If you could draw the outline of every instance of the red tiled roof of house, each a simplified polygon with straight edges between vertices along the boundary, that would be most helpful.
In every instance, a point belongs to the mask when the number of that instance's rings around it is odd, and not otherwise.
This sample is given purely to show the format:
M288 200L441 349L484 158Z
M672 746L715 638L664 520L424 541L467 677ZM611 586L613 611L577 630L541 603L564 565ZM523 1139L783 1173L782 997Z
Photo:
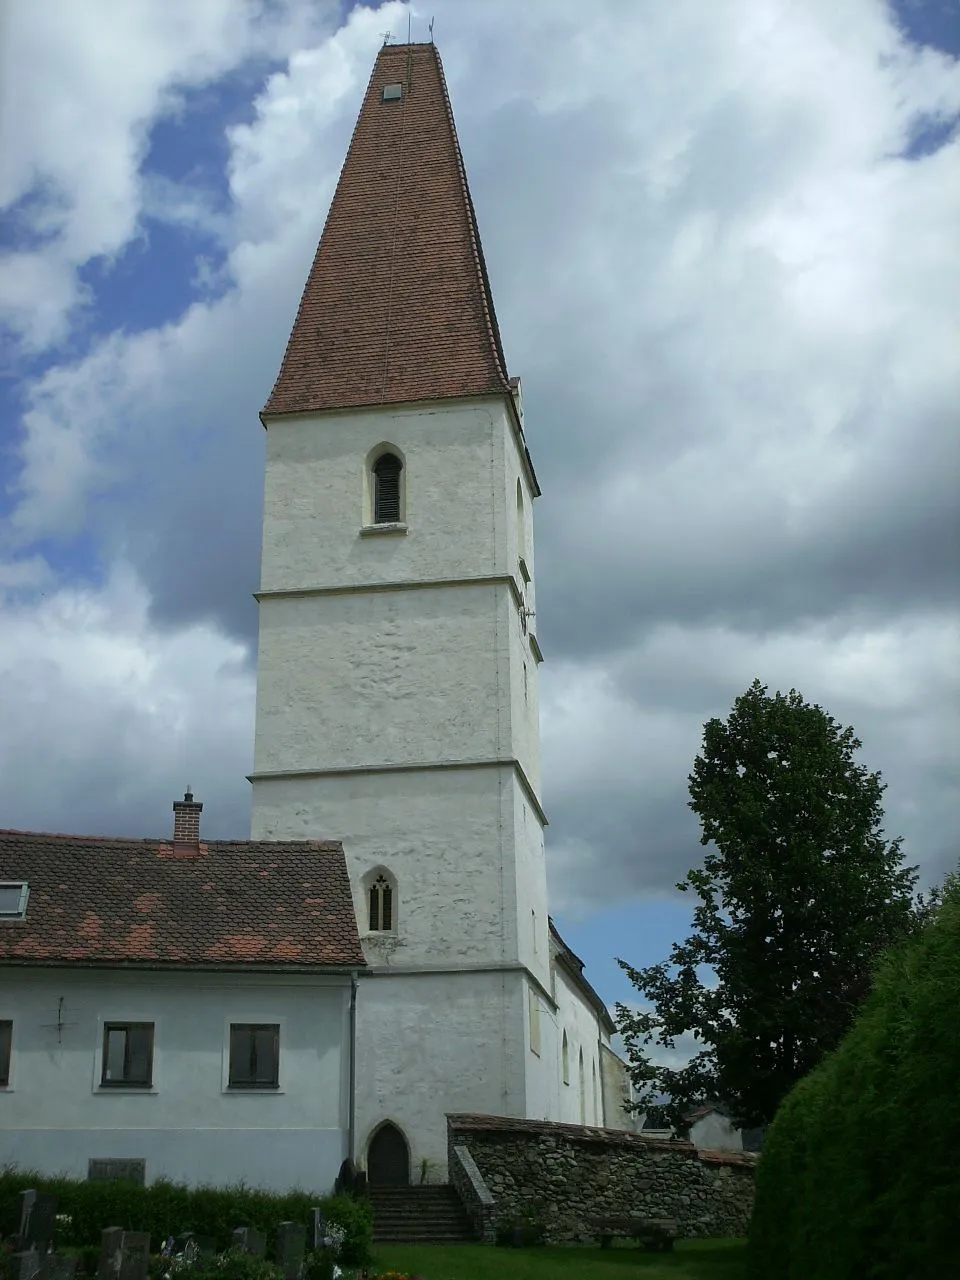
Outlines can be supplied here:
M27 881L29 896L25 918L0 920L0 964L101 964L111 966L304 966L358 967L364 965L342 846L333 842L206 842L192 848L161 841L0 831L0 881Z
M263 412L264 416L498 393L510 395L510 386L475 216L439 54L433 44L385 45L377 59L275 386ZM389 85L402 85L400 100L383 101L383 89Z

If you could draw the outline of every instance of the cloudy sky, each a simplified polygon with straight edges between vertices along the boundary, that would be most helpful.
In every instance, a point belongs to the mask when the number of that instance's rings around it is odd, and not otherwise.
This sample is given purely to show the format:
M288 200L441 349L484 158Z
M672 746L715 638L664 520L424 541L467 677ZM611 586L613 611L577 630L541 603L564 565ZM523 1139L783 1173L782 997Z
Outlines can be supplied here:
M958 818L958 408L960 401L960 4L952 0L591 0L434 0L412 11L415 40L434 15L512 373L523 376L527 430L544 493L537 510L538 630L546 656L542 726L554 914L608 1001L631 996L613 955L643 964L663 958L690 918L672 886L702 856L685 782L707 718L724 714L756 675L773 689L795 687L860 733L864 760L887 779L887 823L930 884L956 863ZM211 838L248 835L263 436L257 416L273 381L382 32L406 38L407 7L314 0L0 0L0 407L0 826L114 834L166 834L172 799L192 782Z

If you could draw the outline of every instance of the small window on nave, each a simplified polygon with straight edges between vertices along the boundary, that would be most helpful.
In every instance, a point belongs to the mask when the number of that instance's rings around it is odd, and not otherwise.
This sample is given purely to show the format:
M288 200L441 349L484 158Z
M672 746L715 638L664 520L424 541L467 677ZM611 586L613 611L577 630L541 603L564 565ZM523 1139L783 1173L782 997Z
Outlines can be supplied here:
M562 1037L562 1076L563 1084L570 1085L570 1076L569 1047L567 1034L564 1029Z
M368 896L369 906L369 932L393 931L395 918L393 886L382 873L370 883Z

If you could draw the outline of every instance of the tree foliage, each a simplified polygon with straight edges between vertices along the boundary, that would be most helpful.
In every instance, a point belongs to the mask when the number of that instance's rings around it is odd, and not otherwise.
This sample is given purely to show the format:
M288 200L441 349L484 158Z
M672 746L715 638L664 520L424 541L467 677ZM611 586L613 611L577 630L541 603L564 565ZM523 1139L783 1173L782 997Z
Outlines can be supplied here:
M785 1095L842 1039L870 987L874 966L882 950L917 928L914 868L904 867L899 839L888 842L883 835L882 780L854 758L861 745L854 733L795 692L770 696L758 680L736 701L728 720L710 719L689 780L690 805L701 821L701 844L710 847L701 867L690 871L677 888L698 895L692 936L673 947L669 960L640 970L619 959L648 1008L617 1007L639 1105L668 1093L674 1124L698 1101L722 1100L737 1125L752 1127L769 1123ZM673 1050L677 1037L692 1032L702 1048L687 1066L674 1070L653 1064L647 1050L652 1043Z
M960 1274L960 1234L956 1228L960 1185L960 1124L955 1097L960 1068L960 877L950 878L940 908L921 932L885 956L874 988L840 1047L788 1095L771 1126L757 1173L756 1197L748 1254L749 1280L907 1280Z

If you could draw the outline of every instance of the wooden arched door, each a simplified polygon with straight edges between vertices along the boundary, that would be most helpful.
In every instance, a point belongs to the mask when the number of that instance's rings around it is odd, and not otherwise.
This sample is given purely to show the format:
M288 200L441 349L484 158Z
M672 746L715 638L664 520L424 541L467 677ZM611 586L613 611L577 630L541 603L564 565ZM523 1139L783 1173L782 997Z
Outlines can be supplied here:
M408 1144L401 1130L388 1121L378 1129L371 1140L368 1149L367 1167L369 1184L373 1186L408 1186L410 1179L410 1160Z

